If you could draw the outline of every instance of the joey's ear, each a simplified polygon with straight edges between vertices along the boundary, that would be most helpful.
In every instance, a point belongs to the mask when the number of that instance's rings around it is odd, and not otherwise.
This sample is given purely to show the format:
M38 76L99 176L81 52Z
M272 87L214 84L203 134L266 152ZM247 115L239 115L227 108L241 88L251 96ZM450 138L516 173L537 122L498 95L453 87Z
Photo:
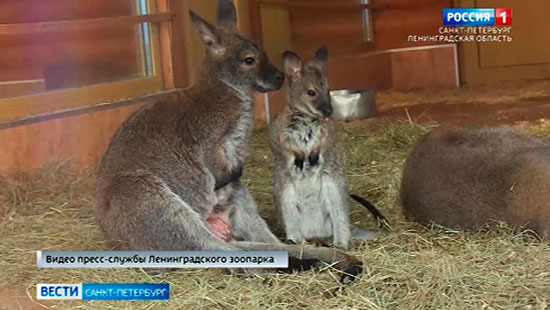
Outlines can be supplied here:
M236 28L236 10L231 0L218 0L217 19L217 24L220 26L233 29Z
M285 51L283 54L283 66L285 74L291 78L291 80L295 80L299 78L302 74L303 70L303 63L301 59L296 53L289 51Z
M220 55L224 54L226 49L221 45L221 41L218 35L216 27L205 20L192 10L189 10L189 13L194 30L205 45L208 52L212 53L214 55Z
M326 62L328 57L328 51L326 47L327 46L323 46L319 48L315 54L314 60L313 62L323 70L325 70L326 66Z

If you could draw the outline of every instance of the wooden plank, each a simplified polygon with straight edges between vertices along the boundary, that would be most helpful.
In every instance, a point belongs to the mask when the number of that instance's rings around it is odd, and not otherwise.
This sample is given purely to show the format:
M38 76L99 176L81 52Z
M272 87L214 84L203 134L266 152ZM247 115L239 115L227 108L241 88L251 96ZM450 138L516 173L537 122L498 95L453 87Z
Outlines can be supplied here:
M272 63L280 68L282 67L282 55L284 51L292 49L292 32L290 20L290 11L287 7L283 6L261 5L262 29L262 33L264 37L263 46L268 56ZM272 92L268 94L269 102L269 114L272 120L286 105L286 87L281 90L276 92Z
M112 102L104 102L96 104L66 109L63 110L45 114L40 114L34 115L17 120L0 122L0 131L6 129L21 126L68 117L100 111L136 104L148 104L157 102L163 100L176 93L180 92L179 88L174 90L163 91L138 97Z
M452 0L424 0L420 1L408 0L375 0L373 4L373 11L392 11L396 10L399 11L416 10L430 8L448 8L453 7Z
M363 89L367 88L380 89L392 88L392 83L391 56L387 53L381 53L370 55L358 55L346 58L328 58L327 75L331 89Z
M170 89L175 88L174 74L173 69L172 58L171 35L171 25L168 23L162 23L159 27L160 40L161 60L162 73L163 77L164 89ZM169 12L168 2L167 0L157 0L157 6L160 12Z
M359 9L367 9L372 7L372 4L349 3L327 3L305 2L291 1L269 0L258 0L259 3L269 5L276 5L283 6L291 8L299 8L322 9L327 9L331 10L336 9L352 9L350 10Z
M171 23L171 35L170 39L174 82L174 87L179 88L185 87L189 85L187 65L187 55L185 43L185 36L184 32L185 26L185 19L188 13L184 1L178 0L169 0L169 10L175 14Z
M43 92L45 91L44 80L42 79L35 79L37 80L20 81L4 82L0 82L0 98L5 97L12 97Z
M123 25L139 24L145 22L151 22L151 23L167 21L172 19L172 13L168 12L162 12L164 13L159 13L134 16L125 16L87 19L63 21L13 24L0 24L0 35L19 35L33 33L40 33L63 30L67 28L76 29L81 29L97 27L98 25L105 26L111 26L115 27Z
M136 1L126 0L92 1L58 0L0 0L0 24L5 24L26 23L84 19L133 15L136 11Z
M263 46L262 27L261 14L261 10L259 2L255 0L246 0L247 2L248 15L249 25L249 35L255 42L261 46Z
M456 77L454 59L454 48L450 46L448 47L416 50L391 53L391 61L392 83L393 89L402 90L407 90L430 87L445 88L452 88L456 87Z
M244 34L249 35L250 33L250 21L248 17L249 10L248 5L248 1L246 0L233 0L233 3L235 7L236 13L236 26L239 31Z
M359 10L370 9L373 11L405 10L439 7L443 4L447 7L451 7L451 0L425 0L421 1L401 0L377 0L369 4L362 4L355 0L342 0L338 1L332 0L302 1L264 0L251 0L261 4L285 6L292 9L295 8L320 9L327 10Z
M159 77L145 77L142 78L120 81L58 91L54 91L41 94L18 97L4 99L0 99L0 121L7 121L19 119L33 115L44 114L80 106L92 105L124 98L129 98L149 94L162 89L162 79Z
M162 72L164 84L164 89L179 88L185 87L189 85L186 54L187 55L184 38L184 20L186 12L184 1L176 0L158 0L157 5L160 12L170 12L172 15L171 23L165 23L161 24L159 29L160 37L160 51Z

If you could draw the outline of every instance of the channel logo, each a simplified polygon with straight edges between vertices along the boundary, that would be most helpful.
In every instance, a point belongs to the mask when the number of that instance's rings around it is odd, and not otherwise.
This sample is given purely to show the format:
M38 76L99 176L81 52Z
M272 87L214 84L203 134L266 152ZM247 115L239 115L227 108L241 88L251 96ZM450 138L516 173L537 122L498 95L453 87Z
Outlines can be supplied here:
M80 284L37 284L37 299L44 300L165 300L169 299L169 284L133 283L84 283Z
M445 8L443 11L443 25L448 26L508 26L512 25L512 8L464 8Z
M56 300L82 300L82 284L37 284L37 299Z

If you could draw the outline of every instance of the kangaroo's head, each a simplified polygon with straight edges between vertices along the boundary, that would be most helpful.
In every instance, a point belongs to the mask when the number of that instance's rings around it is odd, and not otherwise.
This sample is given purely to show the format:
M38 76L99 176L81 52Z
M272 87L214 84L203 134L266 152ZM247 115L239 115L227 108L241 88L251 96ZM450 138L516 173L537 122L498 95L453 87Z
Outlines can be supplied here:
M288 51L284 52L283 57L283 62L284 70L289 82L289 104L291 108L297 111L313 117L320 118L329 117L333 110L329 93L330 88L325 73L326 62L328 53L326 47L322 47L316 52L314 60L309 62L304 65L300 57L295 53Z
M228 0L220 0L218 4L217 21L217 27L211 24L192 11L189 11L193 26L200 39L205 43L206 53L201 74L206 74L210 78L214 78L222 81L230 87L242 93L250 93L254 91L266 92L280 89L284 80L284 74L270 62L265 52L251 40L236 31L236 12L232 2Z

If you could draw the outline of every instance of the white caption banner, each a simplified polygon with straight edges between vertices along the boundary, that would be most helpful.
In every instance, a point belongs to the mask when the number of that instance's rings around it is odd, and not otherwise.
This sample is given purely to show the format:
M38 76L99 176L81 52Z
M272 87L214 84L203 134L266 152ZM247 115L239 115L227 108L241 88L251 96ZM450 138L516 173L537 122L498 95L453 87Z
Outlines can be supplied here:
M284 251L37 251L37 267L42 268L288 268L288 252Z

